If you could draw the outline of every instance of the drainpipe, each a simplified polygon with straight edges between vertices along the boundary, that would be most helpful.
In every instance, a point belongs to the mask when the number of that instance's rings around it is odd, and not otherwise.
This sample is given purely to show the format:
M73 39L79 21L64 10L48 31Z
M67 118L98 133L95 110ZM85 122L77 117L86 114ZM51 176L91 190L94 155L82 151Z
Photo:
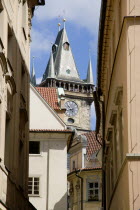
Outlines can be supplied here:
M102 208L105 210L106 210L106 176L104 164L104 160L105 146L105 111L104 100L102 97L102 101L100 98L100 102L102 107L102 138L103 140L102 145L103 143L102 148L102 187L103 185L102 190Z
M76 175L80 180L81 178L81 210L83 210L83 178L77 174L79 173L77 172L76 171Z

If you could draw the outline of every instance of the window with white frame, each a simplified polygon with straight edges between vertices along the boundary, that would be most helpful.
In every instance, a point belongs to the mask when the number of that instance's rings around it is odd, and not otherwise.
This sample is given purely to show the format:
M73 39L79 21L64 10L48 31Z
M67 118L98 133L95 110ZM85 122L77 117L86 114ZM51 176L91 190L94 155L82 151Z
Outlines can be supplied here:
M98 201L99 199L99 183L97 182L90 182L86 183L88 184L88 193L87 191L88 197L88 201Z
M29 177L28 180L28 192L29 196L39 196L39 189L40 181L39 177Z

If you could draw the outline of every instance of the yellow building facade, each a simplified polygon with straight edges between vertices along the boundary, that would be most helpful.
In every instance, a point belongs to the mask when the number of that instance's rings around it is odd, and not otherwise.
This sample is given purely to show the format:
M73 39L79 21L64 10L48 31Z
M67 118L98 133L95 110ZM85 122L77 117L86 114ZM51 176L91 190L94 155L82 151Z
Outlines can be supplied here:
M68 174L68 209L71 210L99 210L101 209L102 191L102 168L101 163L98 157L98 154L101 149L101 146L96 139L96 136L94 131L84 133L75 138L74 139L69 151L69 168L70 170Z
M124 210L136 210L140 209L140 199L139 195L140 191L139 179L140 173L140 143L139 139L140 133L140 114L139 110L140 104L140 73L139 69L140 63L140 4L139 0L108 0L102 2L99 33L98 54L98 87L96 105L97 110L97 131L101 133L104 139L103 148L103 196L104 194L103 205L104 209L117 210L119 209Z

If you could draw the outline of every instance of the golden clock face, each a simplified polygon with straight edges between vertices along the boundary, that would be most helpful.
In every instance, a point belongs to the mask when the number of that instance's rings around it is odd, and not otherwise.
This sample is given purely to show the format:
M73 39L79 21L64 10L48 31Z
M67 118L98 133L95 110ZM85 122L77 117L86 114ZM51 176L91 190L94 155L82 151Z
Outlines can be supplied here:
M78 112L78 106L75 102L71 101L67 101L65 104L66 111L65 114L70 117L75 116Z

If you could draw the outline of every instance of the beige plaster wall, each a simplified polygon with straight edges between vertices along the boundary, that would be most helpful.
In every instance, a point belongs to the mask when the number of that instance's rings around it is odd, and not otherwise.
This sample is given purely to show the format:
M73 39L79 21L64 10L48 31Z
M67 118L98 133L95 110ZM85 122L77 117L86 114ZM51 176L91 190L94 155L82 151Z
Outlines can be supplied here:
M6 0L1 0L0 3L0 73L0 199L8 208L13 209L24 209L30 209L30 206L28 202L28 142L28 113L29 95L28 91L29 83L29 71L30 35L31 17L32 15L31 8L28 7L27 1L25 1L23 8L23 1ZM5 119L9 120L10 129L8 131L8 124ZM2 209L6 209L3 206Z
M101 59L102 65L101 82L101 86L103 93L105 105L105 135L106 147L104 159L106 164L106 168L107 182L106 180L107 190L106 194L107 200L107 209L115 210L120 209L139 209L139 202L140 204L139 195L140 190L139 183L139 159L140 145L139 141L140 131L140 125L139 121L140 117L140 113L139 109L140 105L140 73L139 71L140 61L139 57L140 53L140 20L139 16L140 12L140 2L136 0L118 1L107 1L111 9L106 11L106 16L110 17L105 23L104 41L108 44L103 44L103 57L104 55L104 50L107 50L103 62ZM116 95L118 87L121 87L123 91L122 101L121 105L116 103ZM114 134L115 130L115 126L112 122L113 111L116 111L117 121L117 132L116 137L117 141L115 144L115 138ZM118 118L120 110L122 110L122 141L120 142L119 120ZM109 129L113 129L112 138L108 139L108 133ZM121 160L121 150L122 148L122 158ZM107 34L107 40L105 34Z
M115 190L114 190L111 203L110 202L109 200L108 203L108 207L109 205L108 209L117 210L118 208L118 207L122 210L126 210L126 209L130 210L132 209L129 205L129 184L128 186L129 181L129 177L128 173L129 167L128 169L128 164L126 164L122 172L122 173L118 179L118 184Z

